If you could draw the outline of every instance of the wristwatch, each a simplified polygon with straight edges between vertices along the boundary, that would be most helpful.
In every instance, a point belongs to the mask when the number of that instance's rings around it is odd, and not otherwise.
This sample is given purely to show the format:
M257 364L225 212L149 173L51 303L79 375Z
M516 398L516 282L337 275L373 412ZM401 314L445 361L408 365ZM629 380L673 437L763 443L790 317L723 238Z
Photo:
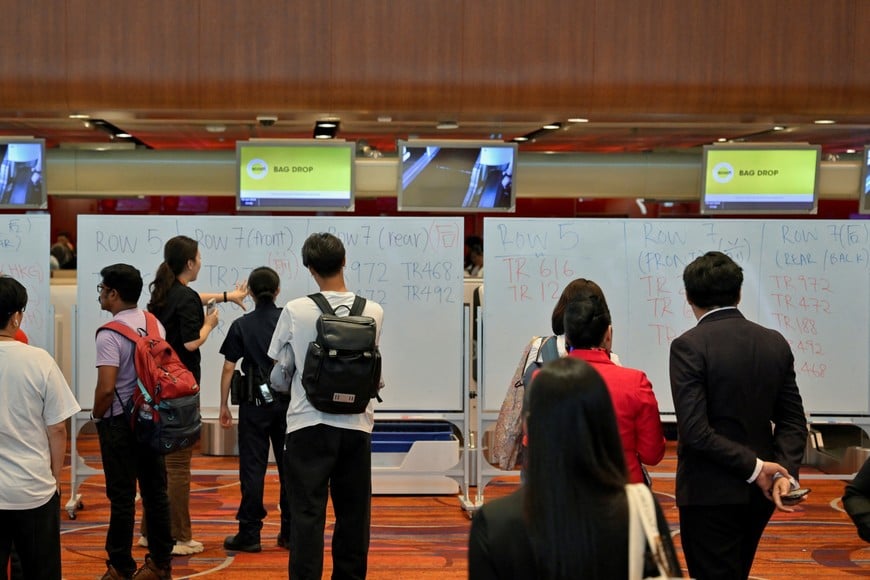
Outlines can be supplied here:
M90 413L90 420L95 423L99 423L102 419L103 418L95 417L92 410Z

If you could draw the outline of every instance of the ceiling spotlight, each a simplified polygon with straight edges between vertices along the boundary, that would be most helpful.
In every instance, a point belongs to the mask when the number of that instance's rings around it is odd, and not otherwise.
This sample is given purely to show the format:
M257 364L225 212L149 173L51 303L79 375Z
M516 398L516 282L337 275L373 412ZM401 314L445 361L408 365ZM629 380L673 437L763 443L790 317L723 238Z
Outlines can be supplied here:
M69 115L68 118L73 119L89 119L90 117L89 115L85 114L79 114L75 113Z
M814 124L823 125L829 125L834 124L837 122L835 120L829 119L819 119L814 121Z
M727 138L721 137L723 138L718 138L717 141L721 143L727 141Z
M337 120L322 120L316 122L313 133L313 137L316 139L332 139L336 137L340 122Z
M786 127L777 125L773 127L773 131L782 131L786 129L784 128Z
M548 130L556 130L561 128L561 123L548 123L550 124L546 124L541 128Z
M436 129L443 130L451 130L460 128L458 122L454 121L441 121L436 125Z
M529 140L529 138L525 136L518 136L513 139L513 141L518 142L524 142Z
M221 133L226 131L226 126L222 124L210 124L205 126L206 131L210 133Z
M570 123L588 123L590 119L584 118L569 118L568 121Z

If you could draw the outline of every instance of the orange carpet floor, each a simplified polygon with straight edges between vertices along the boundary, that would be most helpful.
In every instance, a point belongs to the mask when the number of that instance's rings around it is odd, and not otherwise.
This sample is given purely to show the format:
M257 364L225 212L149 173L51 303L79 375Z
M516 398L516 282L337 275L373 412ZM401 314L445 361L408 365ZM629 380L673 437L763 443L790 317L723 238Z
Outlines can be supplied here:
M458 579L467 577L467 539L470 523L469 516L455 496L374 496L369 571L370 579ZM843 480L805 477L801 484L814 490L795 514L776 514L765 532L753 569L753 578L770 579L870 577L870 546L861 541L841 507ZM194 453L193 471L224 470L220 475L193 475L191 499L194 538L206 545L203 553L173 559L174 578L245 579L287 578L287 552L273 545L278 531L277 507L277 475L269 474L266 481L267 516L262 536L264 551L257 554L229 553L222 548L223 538L236 532L235 514L239 503L238 459L234 457L209 457ZM87 477L79 487L83 507L75 512L75 520L62 513L62 538L64 579L72 580L100 578L105 569L104 543L109 511L102 474ZM671 443L665 461L653 469L654 489L672 526L681 561L677 511L673 502L675 450ZM79 453L89 466L100 469L98 446L94 435L81 434L78 446ZM513 491L519 483L515 477L504 477L485 486L485 499L491 499ZM329 546L334 518L328 514L324 578L331 574ZM64 504L70 498L69 467L65 468ZM134 546L134 556L141 561L146 550ZM805 476L823 475L806 468Z

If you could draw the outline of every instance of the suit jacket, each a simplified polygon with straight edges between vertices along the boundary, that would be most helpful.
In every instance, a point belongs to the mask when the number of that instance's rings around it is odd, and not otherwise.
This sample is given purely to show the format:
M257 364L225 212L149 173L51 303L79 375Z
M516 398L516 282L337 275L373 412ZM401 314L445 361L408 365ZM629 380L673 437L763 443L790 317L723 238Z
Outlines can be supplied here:
M807 434L806 419L795 378L793 354L786 340L777 332L749 321L736 309L724 309L707 314L697 325L673 341L670 350L670 378L678 429L678 459L676 483L676 497L678 506L743 504L748 503L753 484L745 483L755 470L756 458L781 463L796 479L805 448Z
M568 356L586 361L601 375L607 387L613 404L631 483L643 483L644 479L641 467L641 462L648 465L657 465L663 458L665 451L665 440L658 405L650 382L643 371L614 364L606 351L598 349L575 349L570 352Z

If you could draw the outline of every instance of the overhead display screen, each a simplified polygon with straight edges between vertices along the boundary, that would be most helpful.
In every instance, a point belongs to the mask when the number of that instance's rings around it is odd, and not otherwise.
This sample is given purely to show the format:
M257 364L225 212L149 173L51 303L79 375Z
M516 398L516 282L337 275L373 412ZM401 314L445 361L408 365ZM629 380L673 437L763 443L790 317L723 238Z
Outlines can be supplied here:
M809 145L719 145L704 147L701 213L815 213L817 206L820 147Z
M329 144L277 142L249 142L237 142L238 199L236 207L240 210L267 211L293 210L308 211L352 211L354 206L353 185L353 164L355 144L347 142L333 142Z
M400 141L396 144L399 157L398 211L472 212L515 212L517 144L492 141L465 141L457 140L427 141Z
M862 159L862 166L861 179L859 188L860 204L860 213L866 214L870 214L870 145L865 147Z
M0 139L0 209L45 209L47 205L47 193L44 175L45 141L41 139L30 139L22 140Z

